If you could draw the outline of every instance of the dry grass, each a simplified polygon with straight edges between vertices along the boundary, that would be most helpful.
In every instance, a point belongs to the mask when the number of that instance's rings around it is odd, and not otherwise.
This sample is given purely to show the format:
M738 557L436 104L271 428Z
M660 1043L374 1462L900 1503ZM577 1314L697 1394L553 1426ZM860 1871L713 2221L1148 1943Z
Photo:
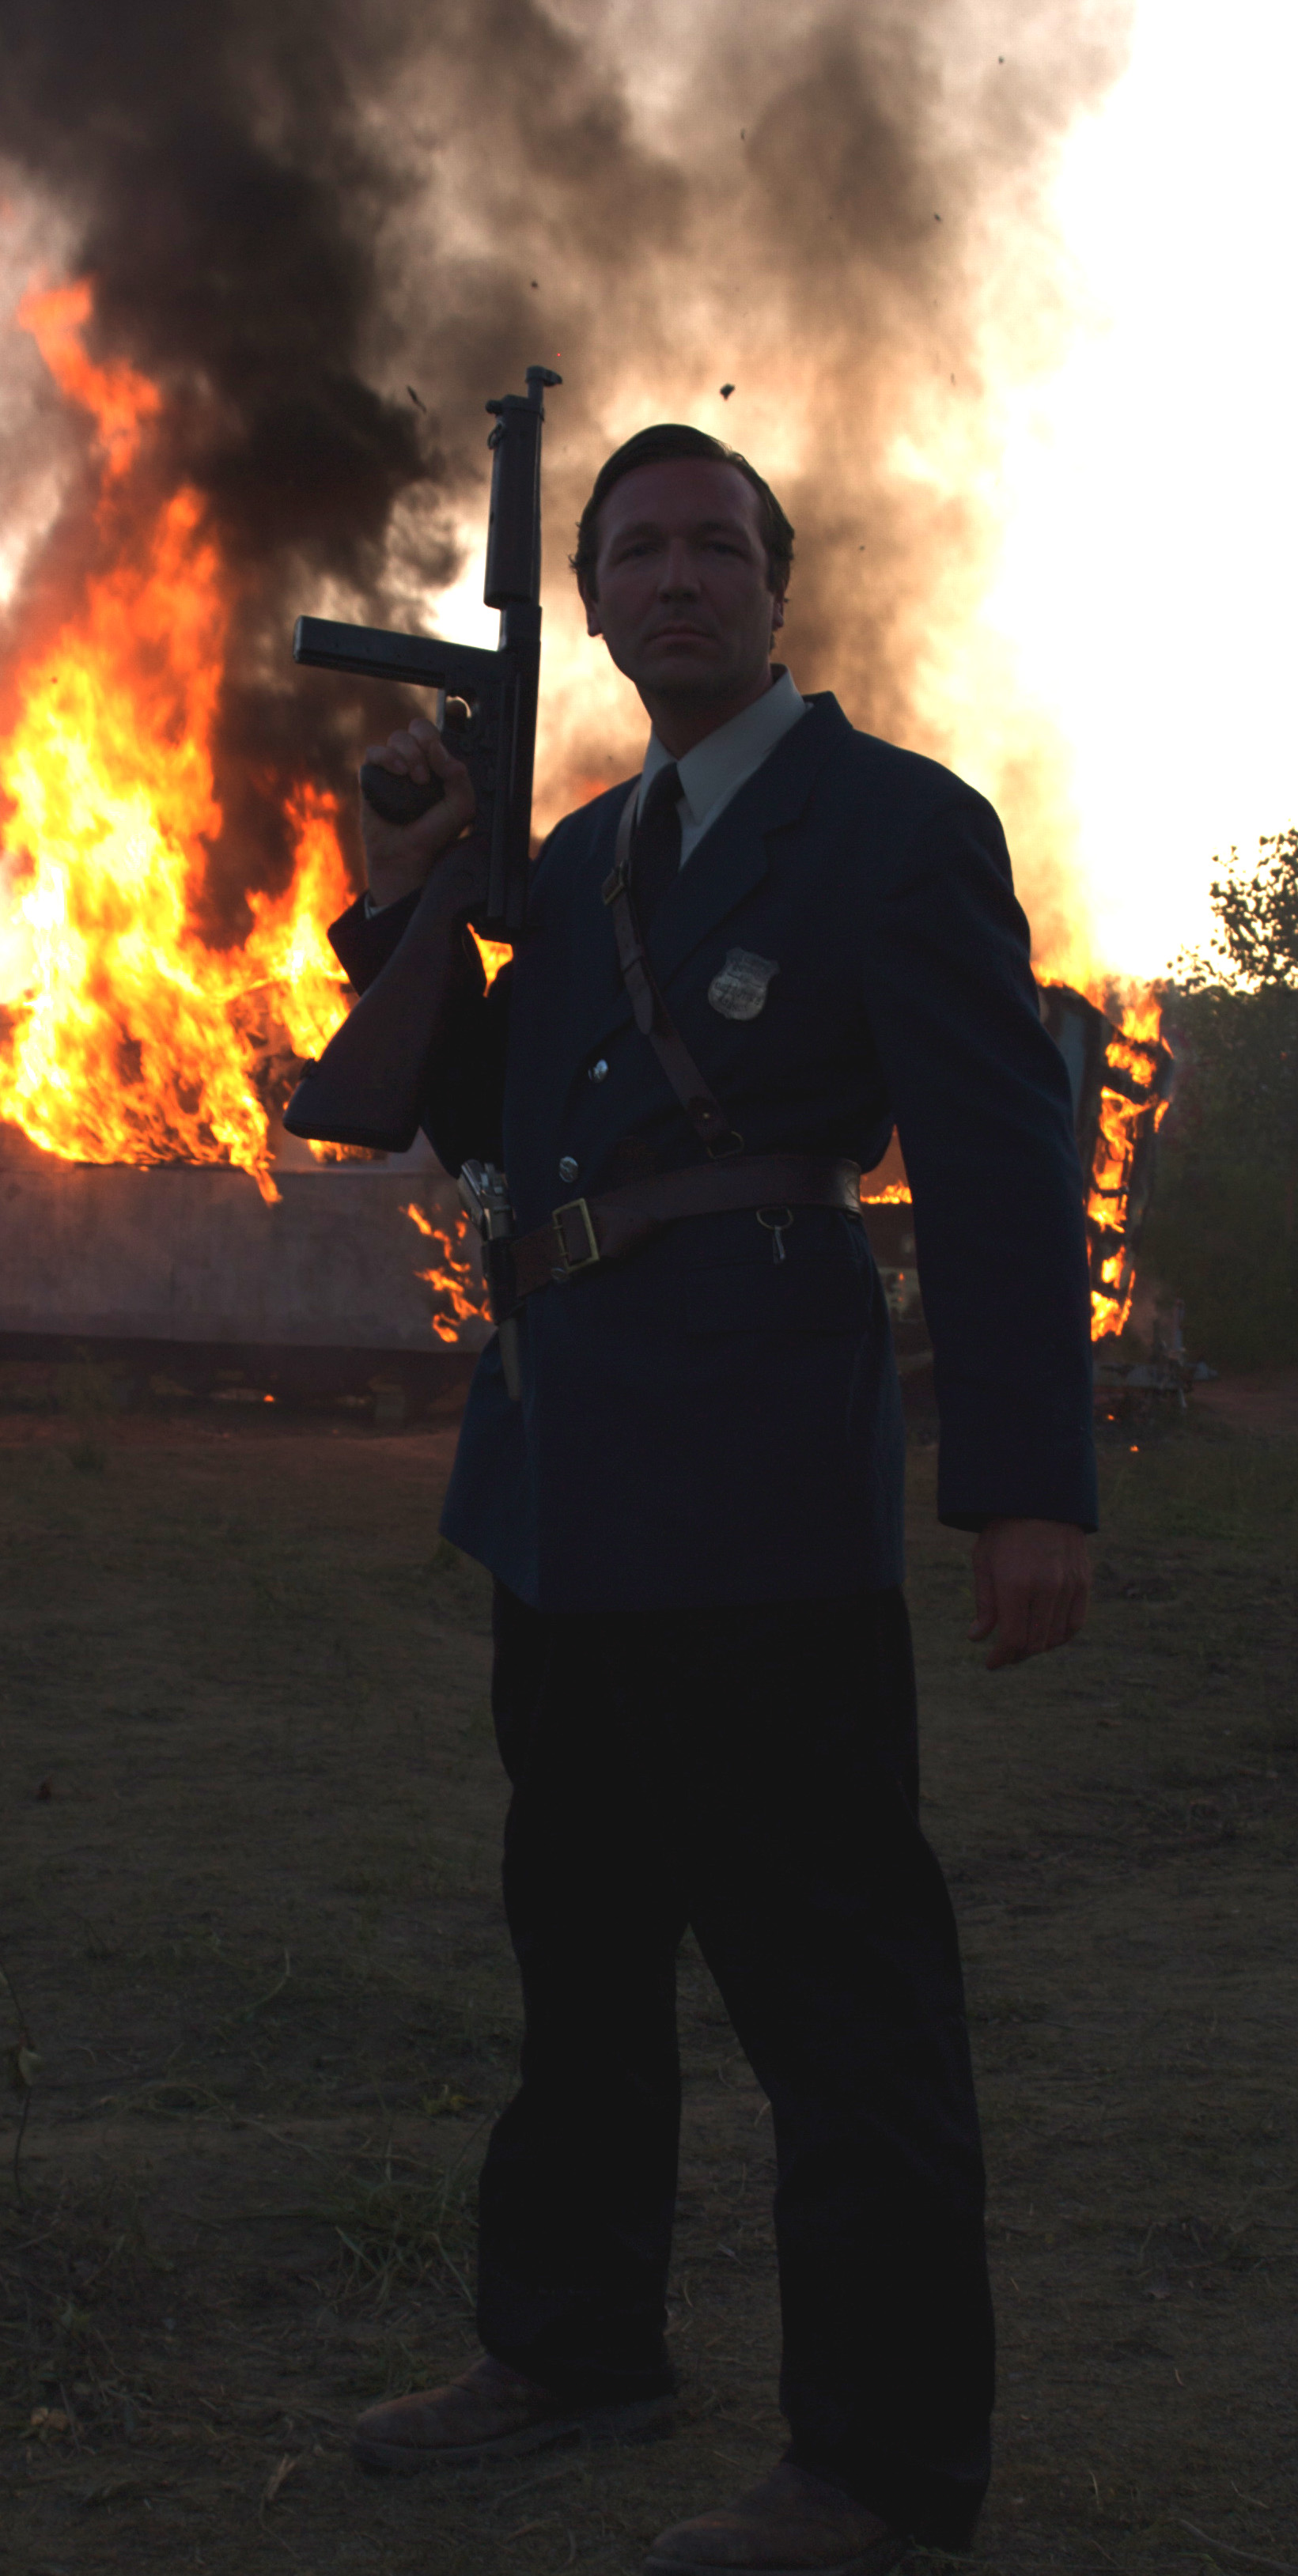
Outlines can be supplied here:
M326 1431L298 1422L150 1423L83 1410L0 1422L4 1867L0 1947L41 2058L23 2157L27 2209L0 2184L0 2387L7 2559L20 2576L149 2567L232 2576L287 2562L317 2576L541 2576L570 2564L630 2576L654 2530L761 2469L778 2443L768 2121L702 1964L687 1951L680 1981L688 2106L673 2330L686 2381L676 2437L646 2450L580 2451L437 2485L362 2480L345 2460L347 2420L370 2397L460 2366L471 2348L472 2183L488 2120L510 2088L517 2008L495 1885L503 1792L489 1732L486 1585L434 1537L448 1435ZM1243 1438L1207 1422L1109 1447L1100 1598L1088 1638L1050 1665L992 1679L964 1645L965 1543L931 1525L932 1451L913 1452L914 1605L923 1671L930 1829L955 1882L987 2119L1004 2366L999 2465L980 2561L1003 2576L1117 2567L1131 2576L1298 2561L1298 2439L1294 2435L1293 1862L1298 1841L1293 1684L1298 1441Z

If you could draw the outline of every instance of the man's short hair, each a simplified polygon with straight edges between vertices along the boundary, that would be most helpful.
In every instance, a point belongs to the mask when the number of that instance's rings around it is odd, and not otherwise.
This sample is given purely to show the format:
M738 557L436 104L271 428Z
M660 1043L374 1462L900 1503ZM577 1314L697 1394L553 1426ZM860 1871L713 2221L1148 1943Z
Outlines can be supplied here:
M794 529L768 484L742 454L708 433L684 424L657 424L640 431L613 453L601 468L579 522L576 550L569 561L581 584L594 597L600 508L616 484L636 468L677 458L699 458L729 464L741 474L758 496L770 587L779 594L787 587L793 561Z

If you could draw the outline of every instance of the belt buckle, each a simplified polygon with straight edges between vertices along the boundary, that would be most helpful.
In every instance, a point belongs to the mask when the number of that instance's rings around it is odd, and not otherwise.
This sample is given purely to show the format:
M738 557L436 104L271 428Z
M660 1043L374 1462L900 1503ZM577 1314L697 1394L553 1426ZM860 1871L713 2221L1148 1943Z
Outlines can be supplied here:
M586 1199L582 1197L556 1207L552 1212L551 1223L559 1258L552 1270L552 1278L561 1284L600 1262L601 1254ZM585 1240L586 1250L574 1257L568 1244L564 1222L568 1218L577 1218Z

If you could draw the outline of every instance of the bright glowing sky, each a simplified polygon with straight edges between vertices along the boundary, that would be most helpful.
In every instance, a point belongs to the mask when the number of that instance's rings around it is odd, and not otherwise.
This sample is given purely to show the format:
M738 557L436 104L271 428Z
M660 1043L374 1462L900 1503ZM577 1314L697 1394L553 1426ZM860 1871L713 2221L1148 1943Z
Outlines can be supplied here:
M1201 0L1138 0L1131 68L1100 114L1070 141L1057 197L1064 231L1097 305L1096 321L1052 385L1018 404L1006 465L1007 532L1001 575L985 614L1013 640L1025 691L1051 711L1073 752L1080 857L1091 892L1097 955L1111 968L1157 974L1181 942L1204 934L1211 856L1282 826L1298 814L1298 312L1295 308L1298 231L1293 128L1298 82L1298 16L1289 0L1237 0L1229 11Z
M1007 646L1023 702L1050 717L1071 757L1078 865L1097 966L1140 977L1162 973L1180 945L1206 936L1212 858L1298 816L1298 308L1298 212L1292 127L1298 88L1298 14L1290 0L1237 0L1229 12L1204 0L1136 0L1131 66L1098 113L1078 126L1065 148L1054 203L1074 268L1081 319L1070 359L1053 381L1010 398L998 497L1006 531L999 573L984 605L990 672ZM954 764L985 783L998 692L984 683L948 738ZM460 583L437 604L440 630L495 641L480 604L480 535ZM570 669L577 639L564 605L551 631L551 683ZM934 716L952 722L952 672L935 676ZM584 686L596 680L582 650Z

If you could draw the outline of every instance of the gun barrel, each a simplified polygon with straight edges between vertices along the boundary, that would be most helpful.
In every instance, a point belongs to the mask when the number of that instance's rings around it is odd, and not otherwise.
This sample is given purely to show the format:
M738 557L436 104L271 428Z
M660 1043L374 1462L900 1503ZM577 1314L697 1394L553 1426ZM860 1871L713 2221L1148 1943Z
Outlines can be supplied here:
M494 457L484 590L484 603L493 608L536 602L539 592L540 416L519 397L505 397L493 435Z
M540 602L540 488L541 434L544 418L543 387L562 381L551 369L528 367L526 396L508 395L486 406L497 418L489 443L494 454L484 587L485 604L498 609Z

